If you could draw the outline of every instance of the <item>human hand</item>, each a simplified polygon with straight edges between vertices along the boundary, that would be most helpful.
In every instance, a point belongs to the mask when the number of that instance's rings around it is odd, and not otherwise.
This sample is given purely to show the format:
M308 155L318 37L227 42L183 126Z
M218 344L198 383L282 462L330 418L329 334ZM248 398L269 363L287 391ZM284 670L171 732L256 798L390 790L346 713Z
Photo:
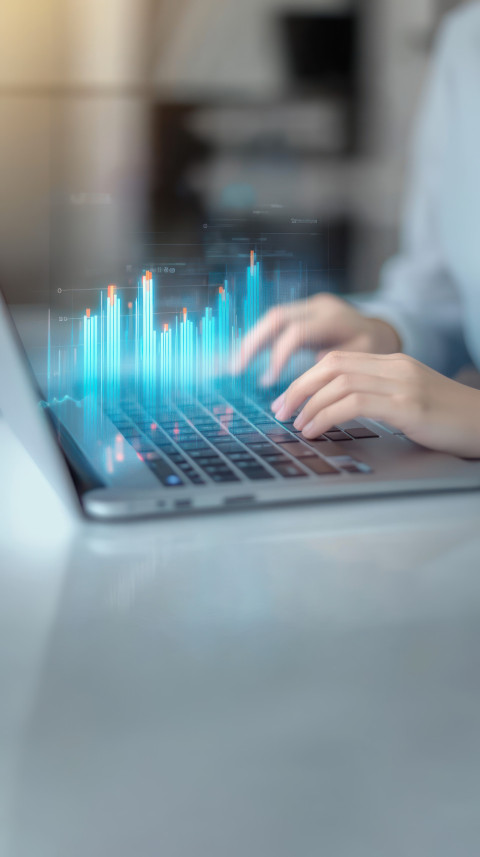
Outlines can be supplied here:
M317 437L334 425L362 417L390 423L412 440L429 448L467 458L480 458L480 392L445 377L410 357L402 354L380 355L332 351L313 367L294 381L272 405L276 418L281 421L288 420L307 399L294 424L309 439Z
M236 368L238 372L244 371L249 362L268 345L272 346L269 368L259 383L264 386L271 386L278 378L281 371L295 351L303 347L312 347L321 350L319 357L328 349L341 347L344 351L387 353L398 351L401 346L398 335L391 325L378 319L366 318L346 301L328 294L318 294L306 300L278 306L271 309L246 336L242 344Z

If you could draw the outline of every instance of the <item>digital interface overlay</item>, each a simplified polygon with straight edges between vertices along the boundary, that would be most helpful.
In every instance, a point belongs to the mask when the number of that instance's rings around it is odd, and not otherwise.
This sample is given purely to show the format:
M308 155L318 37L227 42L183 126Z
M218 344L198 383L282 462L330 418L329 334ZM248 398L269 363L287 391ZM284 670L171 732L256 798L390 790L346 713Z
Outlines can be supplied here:
M279 289L279 272L265 274L255 251L248 251L248 264L233 273L227 270L221 280L216 274L201 299L192 298L193 290L176 291L173 302L168 285L172 268L152 266L139 272L134 286L130 275L128 285L111 284L91 290L80 289L76 297L78 308L67 315L50 313L45 383L42 384L48 401L58 401L67 395L79 399L95 398L103 407L124 399L141 400L151 408L160 402L180 400L189 395L205 394L223 379L232 380L232 367L246 333L253 328L266 310L281 299L297 300L302 294L303 274L301 268L290 272L287 288ZM268 354L260 354L241 380L243 390L254 392L267 367Z
M244 401L244 394L266 404L275 391L261 386L270 362L269 347L255 356L245 372L236 376L234 369L243 339L270 307L306 298L319 290L335 290L329 231L310 223L270 222L256 232L238 219L224 222L225 233L204 224L204 233L154 232L146 235L142 247L143 264L126 262L109 273L99 271L86 254L82 270L64 268L51 286L46 347L36 351L34 371L57 430L62 422L81 440L98 469L123 480L122 469L129 466L121 433L113 436L111 423L133 407L151 420L175 420L175 431L180 431L178 416L189 404L224 401ZM315 356L304 351L291 357L278 384L298 376L310 365ZM221 416L221 421L232 419L231 407Z

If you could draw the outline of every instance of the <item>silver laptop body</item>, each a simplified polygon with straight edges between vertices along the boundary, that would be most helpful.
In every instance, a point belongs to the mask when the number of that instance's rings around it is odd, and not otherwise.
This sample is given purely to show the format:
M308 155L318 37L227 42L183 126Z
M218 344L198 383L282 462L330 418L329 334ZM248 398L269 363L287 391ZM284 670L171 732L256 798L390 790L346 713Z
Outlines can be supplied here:
M424 449L387 426L364 420L335 428L316 442L306 443L290 424L284 427L275 421L265 400L238 387L218 390L173 404L164 403L153 413L140 402L120 402L115 409L99 413L97 404L88 399L45 402L38 387L6 302L0 297L0 410L31 456L66 503L93 519L110 520L225 510L234 508L414 492L466 490L480 488L480 464Z

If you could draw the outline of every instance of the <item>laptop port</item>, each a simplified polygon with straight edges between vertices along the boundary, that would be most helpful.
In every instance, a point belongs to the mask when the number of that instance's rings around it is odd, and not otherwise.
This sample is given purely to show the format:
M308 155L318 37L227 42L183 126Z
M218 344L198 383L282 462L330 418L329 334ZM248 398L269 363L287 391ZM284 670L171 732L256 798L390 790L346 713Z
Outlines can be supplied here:
M243 495L241 496L228 497L224 499L224 505L242 505L250 503L255 501L255 495Z
M184 500L179 500L175 501L175 504L174 504L176 508L188 508L192 505L192 501L188 499L182 499Z

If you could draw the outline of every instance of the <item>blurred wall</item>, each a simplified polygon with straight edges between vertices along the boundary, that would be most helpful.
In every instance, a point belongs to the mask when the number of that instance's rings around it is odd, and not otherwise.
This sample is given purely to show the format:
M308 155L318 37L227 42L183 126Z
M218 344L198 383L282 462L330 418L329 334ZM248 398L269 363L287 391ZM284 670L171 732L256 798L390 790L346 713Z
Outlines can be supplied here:
M229 100L264 104L291 96L277 23L279 15L288 11L313 12L336 12L356 7L361 15L359 84L360 114L360 144L356 153L340 158L305 157L296 167L293 175L271 166L267 169L251 162L251 175L260 199L291 206L292 211L352 216L356 223L354 289L372 288L376 285L379 267L396 247L410 135L428 65L433 33L446 6L459 5L449 0L371 0L355 3L343 0L242 0L184 0L170 37L158 57L153 71L158 101L197 101L201 104ZM191 177L198 188L213 207L235 165L220 156ZM209 117L211 141L213 134L213 117ZM247 168L242 179L249 183Z
M144 188L148 160L147 137L150 68L152 57L151 21L155 6L150 0L35 0L29 2L2 0L0 13L0 279L11 300L46 300L52 287L67 276L75 284L86 272L106 270L134 246L136 234L143 228Z
M1 0L0 19L0 279L12 300L45 299L58 281L100 275L140 253L149 180L149 158L161 159L161 141L149 152L149 122L153 105L187 101L213 105L226 99L266 105L289 93L285 59L276 21L286 11L342 10L350 6L345 0L147 0ZM380 264L395 247L410 128L428 63L428 47L442 9L456 5L448 0L366 0L361 4L363 21L360 46L361 138L357 152L339 158L301 157L287 176L273 164L252 171L252 180L260 184L262 199L281 199L295 210L322 212L328 217L346 213L356 221L355 272L351 288L374 287ZM221 146L218 157L190 178L208 206L217 200L225 177Z

